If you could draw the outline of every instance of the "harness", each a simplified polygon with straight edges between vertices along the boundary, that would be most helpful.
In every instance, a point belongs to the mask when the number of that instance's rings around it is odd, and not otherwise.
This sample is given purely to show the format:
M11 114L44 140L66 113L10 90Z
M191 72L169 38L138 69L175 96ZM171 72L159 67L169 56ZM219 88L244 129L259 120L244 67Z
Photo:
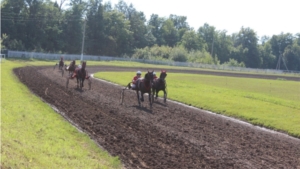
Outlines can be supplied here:
M137 79L139 80L139 84L142 82L144 85L146 90L150 90L151 89L151 85L149 84L151 84L150 81L148 85L145 81L147 80L143 79Z

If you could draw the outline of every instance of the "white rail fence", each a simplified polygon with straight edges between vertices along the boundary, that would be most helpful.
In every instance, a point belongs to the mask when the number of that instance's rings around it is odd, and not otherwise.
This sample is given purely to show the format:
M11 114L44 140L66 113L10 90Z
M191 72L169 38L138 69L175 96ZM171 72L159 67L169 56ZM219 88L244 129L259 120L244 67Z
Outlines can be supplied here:
M249 68L237 67L233 67L222 65L201 64L197 63L183 62L165 61L153 60L137 59L121 57L99 56L87 55L83 55L84 60L97 61L130 61L144 63L160 65L166 65L175 66L190 67L201 68L219 70L223 70L241 72L250 72L254 73L271 74L293 74L299 76L300 76L300 72L298 71L287 71L271 69L257 69ZM14 51L8 50L7 58L33 58L37 59L54 60L60 60L60 57L63 56L65 60L79 60L81 59L81 55L69 54L58 54L44 53L32 52L18 51Z

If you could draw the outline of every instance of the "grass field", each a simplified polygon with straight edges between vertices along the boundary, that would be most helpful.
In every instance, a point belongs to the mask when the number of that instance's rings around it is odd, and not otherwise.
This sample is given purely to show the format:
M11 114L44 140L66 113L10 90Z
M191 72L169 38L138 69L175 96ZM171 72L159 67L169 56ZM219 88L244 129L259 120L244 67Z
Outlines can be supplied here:
M177 101L203 109L228 116L238 118L256 125L263 126L272 129L285 132L296 137L300 137L300 83L295 81L275 80L270 80L246 78L242 78L215 76L190 74L189 74L169 73L167 77L168 98ZM93 76L126 86L134 74L134 72L123 72L121 73L109 72L104 73L97 73ZM158 95L162 96L163 92Z
M116 157L110 156L106 151L102 150L85 134L79 131L67 121L53 110L50 106L43 102L29 91L16 77L11 70L14 68L33 64L36 65L44 65L48 63L43 61L32 62L16 61L6 61L1 64L1 151L1 168L28 168L32 169L61 168L68 169L81 168L122 168L120 160ZM49 62L49 65L53 65L54 62Z

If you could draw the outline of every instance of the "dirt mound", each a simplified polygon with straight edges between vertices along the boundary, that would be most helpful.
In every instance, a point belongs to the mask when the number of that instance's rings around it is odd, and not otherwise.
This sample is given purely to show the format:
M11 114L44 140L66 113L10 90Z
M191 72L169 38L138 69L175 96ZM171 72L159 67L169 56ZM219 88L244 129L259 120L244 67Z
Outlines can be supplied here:
M119 156L126 168L153 168L157 169L161 168L165 169L202 168L256 168L300 168L300 140L283 135L262 130L254 126L249 125L203 111L170 102L165 104L160 99L154 103L152 111L150 110L147 97L145 97L145 101L142 108L138 107L136 95L133 91L128 90L125 94L125 104L120 106L120 99L121 87L104 82L92 79L92 90L88 90L88 86L86 81L83 91L76 90L76 80L70 81L68 91L65 87L66 83L66 77L62 77L59 71L55 70L51 67L25 67L16 69L14 71L21 81L29 87L31 91L43 99L57 108L87 133L111 154ZM95 67L88 69L90 73L97 71L105 71L110 69L107 67Z

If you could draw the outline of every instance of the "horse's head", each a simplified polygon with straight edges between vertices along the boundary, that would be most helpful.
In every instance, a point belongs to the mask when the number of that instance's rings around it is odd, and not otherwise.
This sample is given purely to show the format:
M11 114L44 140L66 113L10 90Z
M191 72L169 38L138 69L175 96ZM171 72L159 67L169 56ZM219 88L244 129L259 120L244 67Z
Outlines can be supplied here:
M86 67L86 61L84 61L83 60L81 69L83 69L83 71Z
M145 74L144 79L148 81L146 82L148 82L152 83L153 81L153 75L154 77L153 72L155 71L151 71L147 70L149 71Z
M60 60L63 61L63 56L62 57L61 55Z
M73 60L70 65L71 66L73 66L77 63L75 62L77 61Z
M160 79L165 79L167 75L166 71L165 70L161 70L160 77Z

